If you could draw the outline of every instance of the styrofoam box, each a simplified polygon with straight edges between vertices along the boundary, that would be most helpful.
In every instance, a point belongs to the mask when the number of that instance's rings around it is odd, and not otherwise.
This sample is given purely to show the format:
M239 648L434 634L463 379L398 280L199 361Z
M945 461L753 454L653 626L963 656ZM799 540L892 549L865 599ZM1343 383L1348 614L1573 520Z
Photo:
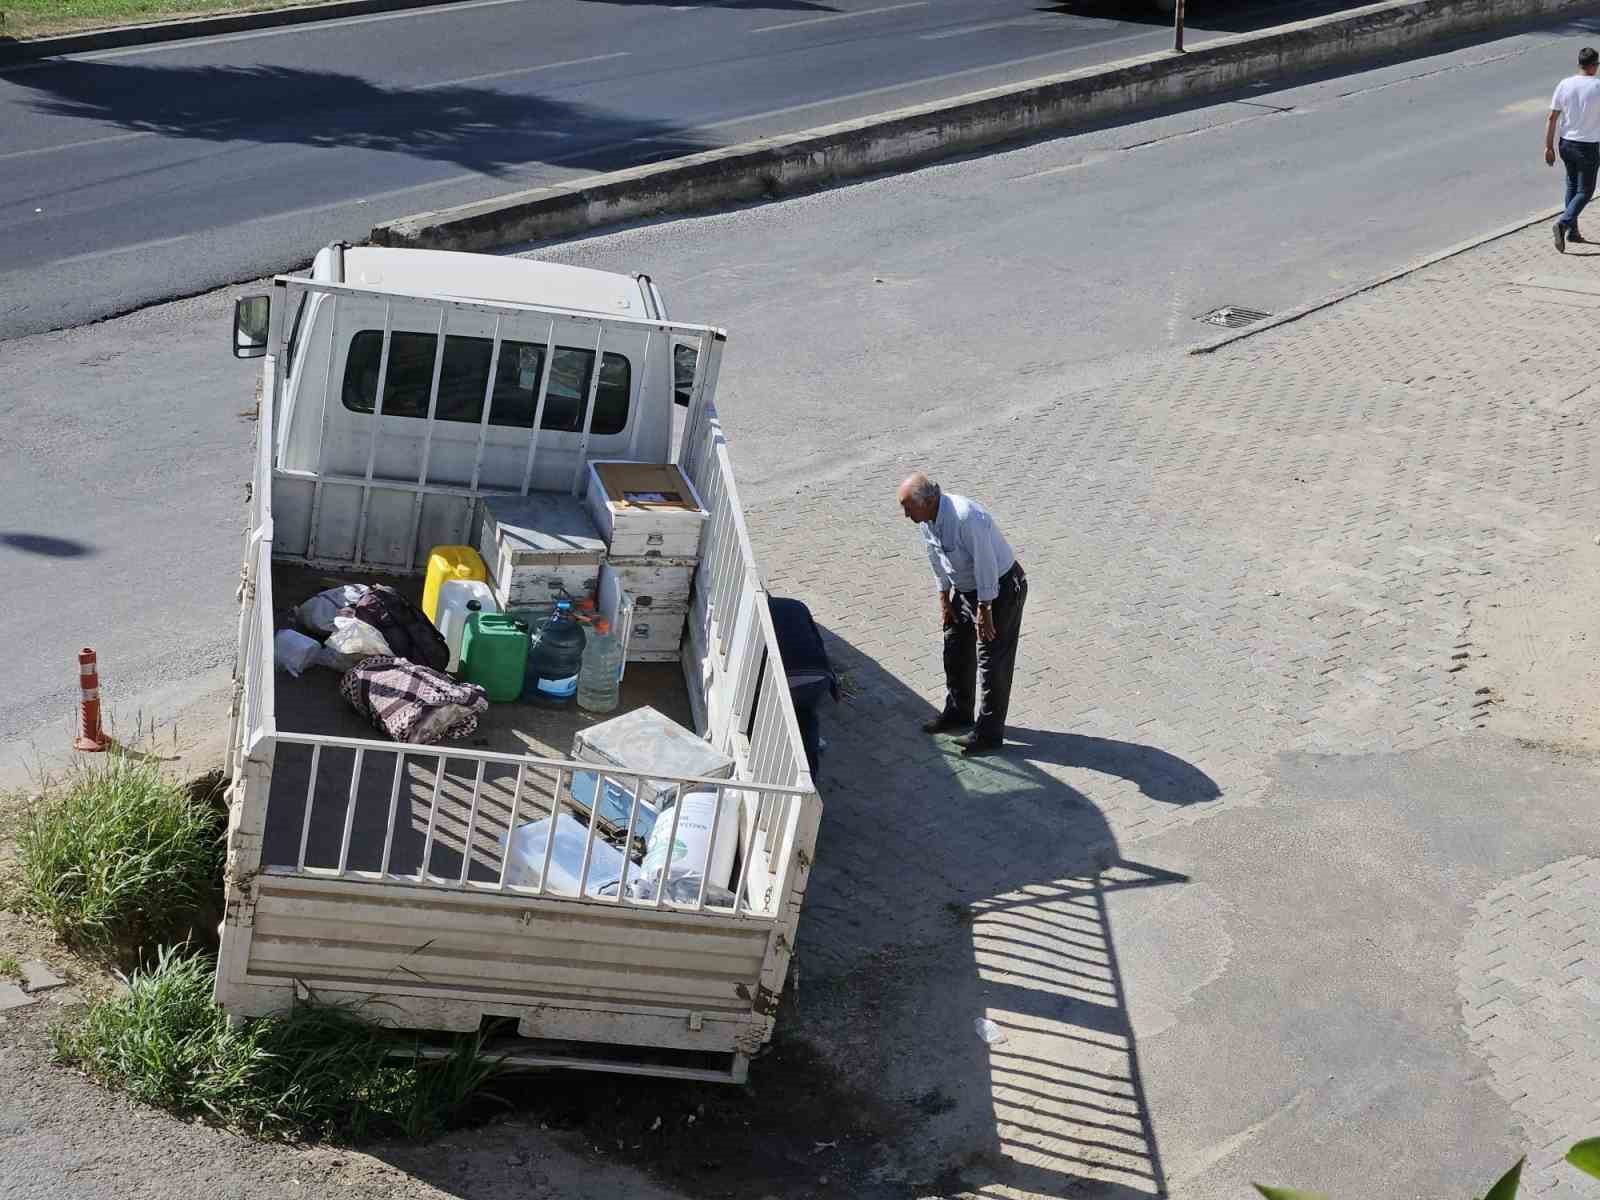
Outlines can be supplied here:
M492 576L491 583L501 608L547 603L564 595L579 598L596 592L600 565L606 558L606 548L582 501L565 493L537 492L525 496L484 496L479 501L480 536L478 548Z
M676 465L597 460L589 465L586 493L589 514L612 556L698 559L703 526L708 516L691 482Z

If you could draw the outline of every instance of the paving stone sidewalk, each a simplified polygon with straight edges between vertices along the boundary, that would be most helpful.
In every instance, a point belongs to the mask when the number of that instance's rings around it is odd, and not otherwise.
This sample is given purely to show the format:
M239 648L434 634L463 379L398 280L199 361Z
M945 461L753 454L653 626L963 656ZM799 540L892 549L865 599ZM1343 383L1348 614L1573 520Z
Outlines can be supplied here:
M1066 905L1084 904L1094 928L1096 864L1137 859L1140 840L1268 798L1274 758L1290 750L1343 756L1447 746L1481 731L1492 712L1474 673L1473 601L1560 568L1563 555L1594 552L1599 339L1585 335L1600 304L1600 255L1554 256L1543 225L1485 245L1294 323L1023 412L974 408L965 430L929 445L881 445L872 464L752 506L773 592L804 596L827 631L852 697L829 721L824 834L802 934L801 970L826 978L863 972L876 956L949 939L953 907L1005 908L1038 930L1062 930ZM1004 758L966 763L916 730L942 695L934 593L917 535L893 506L894 484L914 465L991 506L1029 571L1031 586L1012 712L1014 747ZM1129 1118L1086 1139L1080 1116L1044 1122L1060 1171L1148 1194L1165 1187L1142 1120ZM1078 968L1022 1026L1114 992L1114 971L1092 945L1071 965L1060 946L1034 940L1020 951L1052 970ZM1561 873L1563 932L1600 939L1600 877L1589 866ZM1550 1144L1588 1132L1570 1104L1521 1099L1525 1117ZM1551 945L1525 983L1547 1008L1564 1002L1574 969ZM1506 991L1463 993L1464 1028L1492 1061L1498 1037L1478 1006L1513 1002ZM1006 1101L995 1091L1001 1155L1019 1171L1052 1153L1006 1134ZM1600 1011L1590 997L1559 1015L1565 1031L1600 1038ZM1127 1020L1110 1015L1085 1067L1104 1074L1105 1041L1128 1040ZM1062 1194L1059 1186L1021 1175L985 1195ZM1016 967L984 968L981 919L974 924L980 982L1017 981ZM1062 1040L1037 1044L1037 1056L1070 1068L1076 1050ZM1114 1090L1131 1105L1140 1091L1132 1061ZM1466 956L1492 949L1482 932L1463 933ZM1485 897L1484 921L1497 920L1499 900Z

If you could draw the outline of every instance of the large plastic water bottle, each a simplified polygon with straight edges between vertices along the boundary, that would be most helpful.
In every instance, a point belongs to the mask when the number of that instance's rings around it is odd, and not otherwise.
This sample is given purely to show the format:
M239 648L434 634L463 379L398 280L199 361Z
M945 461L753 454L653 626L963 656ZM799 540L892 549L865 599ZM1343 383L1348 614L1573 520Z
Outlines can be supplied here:
M623 663L620 639L612 632L608 621L603 618L593 620L583 656L577 684L577 703L584 710L595 713L607 713L617 708L620 698L620 676Z
M533 632L526 669L524 699L549 706L565 706L576 694L586 638L584 631L572 614L570 602L557 602L555 611Z

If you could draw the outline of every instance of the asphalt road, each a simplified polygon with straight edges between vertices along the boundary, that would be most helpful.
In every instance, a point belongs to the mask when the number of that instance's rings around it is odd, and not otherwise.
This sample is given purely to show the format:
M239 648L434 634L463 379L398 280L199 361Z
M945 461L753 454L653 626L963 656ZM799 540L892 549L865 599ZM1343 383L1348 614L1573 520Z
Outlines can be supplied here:
M623 231L545 251L546 257L653 274L677 316L730 328L721 399L749 499L772 499L799 479L842 470L877 438L896 437L909 447L982 403L1000 414L1220 332L1193 318L1225 303L1282 311L1558 202L1561 181L1539 161L1544 104L1593 23L1515 37L1332 80L772 204ZM29 601L0 607L0 744L58 746L74 694L73 650L88 641L102 650L108 690L124 722L169 716L227 677L236 620L233 602L257 367L228 357L229 292L217 292L88 327L0 343L0 569Z
M1135 0L725 0L680 4L599 0L467 0L435 8L91 54L0 72L0 338L58 329L306 263L317 246L338 238L361 239L377 221L632 164L808 127L1157 50L1171 44L1164 19ZM1196 10L1189 41L1352 7L1351 0L1217 0Z

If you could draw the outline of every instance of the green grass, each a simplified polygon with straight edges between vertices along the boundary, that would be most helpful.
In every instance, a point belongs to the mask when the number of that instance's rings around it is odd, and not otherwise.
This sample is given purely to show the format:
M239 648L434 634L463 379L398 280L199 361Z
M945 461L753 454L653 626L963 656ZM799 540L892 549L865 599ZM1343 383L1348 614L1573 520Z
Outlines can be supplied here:
M223 830L218 809L191 796L188 788L164 776L156 764L115 752L78 767L34 802L23 821L18 840L21 905L44 919L65 942L78 949L131 962L161 943L184 940L205 912L216 905L224 859Z
M126 25L207 14L261 11L294 6L316 0L0 0L0 10L4 15L0 36L19 38L35 37L86 29Z
M19 981L22 977L20 963L13 955L0 955L0 982L9 981Z
M186 1116L198 1115L219 1124L267 1139L355 1141L381 1134L424 1140L460 1122L498 1064L483 1054L481 1036L460 1036L443 1059L422 1059L415 1039L359 1021L341 1007L301 1004L288 1017L261 1019L232 1031L211 997L215 960L179 949L165 949L151 968L134 972L126 996L96 1004L79 1023L56 1030L56 1056L140 1101Z

